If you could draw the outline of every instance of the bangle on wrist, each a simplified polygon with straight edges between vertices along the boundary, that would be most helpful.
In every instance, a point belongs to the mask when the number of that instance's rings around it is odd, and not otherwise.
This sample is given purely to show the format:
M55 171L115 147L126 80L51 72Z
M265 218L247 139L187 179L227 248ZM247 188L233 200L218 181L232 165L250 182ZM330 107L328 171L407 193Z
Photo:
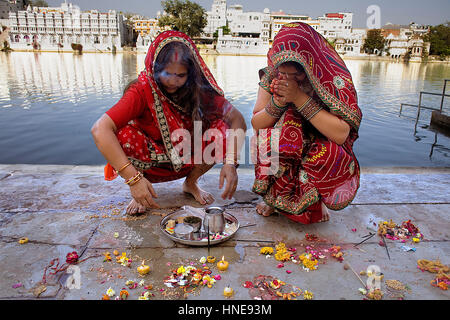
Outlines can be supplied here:
M130 186L134 185L136 183L140 180L141 180L142 176L143 176L141 172L139 170L136 175L125 181L125 185L126 184Z
M273 96L272 95L270 102L266 105L265 110L269 115L275 118L280 118L287 108L287 105L283 106L282 107L277 105L274 100Z
M119 173L129 166L130 165L132 164L130 161L128 162L118 170L116 171Z
M301 107L297 107L297 111L308 121L314 117L317 113L323 109L320 105L320 104L311 98L309 98Z
M296 108L299 113L300 111L301 113L302 109L304 109L306 105L310 103L312 99L313 98L309 97L307 99L301 106L297 107Z
M237 169L239 166L238 160L235 159L233 154L233 156L226 156L224 163L225 164L232 165Z

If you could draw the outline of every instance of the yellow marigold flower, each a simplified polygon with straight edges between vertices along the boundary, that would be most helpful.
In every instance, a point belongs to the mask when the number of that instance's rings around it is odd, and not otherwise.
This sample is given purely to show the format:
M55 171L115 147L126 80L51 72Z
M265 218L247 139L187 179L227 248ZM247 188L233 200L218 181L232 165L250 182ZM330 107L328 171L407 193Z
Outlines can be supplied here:
M284 243L280 242L277 246L276 244L276 249L277 251L286 250L286 247Z
M106 296L107 294L110 298L111 297L115 295L115 291L110 287L106 292Z
M184 266L180 266L177 270L177 274L181 274L185 273L186 269L185 270Z
M303 293L304 300L312 300L314 296L312 292L305 290L304 295Z
M269 247L263 247L262 249L261 247L260 253L262 254L269 255L273 254L274 251L273 248Z
M275 255L276 260L281 261L285 261L289 260L291 255L290 253L286 251L287 252L277 252Z

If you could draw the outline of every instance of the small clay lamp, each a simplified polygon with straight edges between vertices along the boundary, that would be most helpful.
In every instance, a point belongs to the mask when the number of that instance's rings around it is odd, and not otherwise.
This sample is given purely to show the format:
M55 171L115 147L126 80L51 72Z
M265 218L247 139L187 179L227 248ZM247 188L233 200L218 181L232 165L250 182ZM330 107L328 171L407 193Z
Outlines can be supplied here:
M223 295L226 297L231 297L233 295L234 291L228 284L224 289L223 291Z
M150 271L150 267L147 265L145 265L145 259L138 268L137 266L137 271L138 271L140 275L145 275L149 273Z
M224 271L228 269L229 264L228 262L224 260L224 255L221 260L217 263L217 267L219 271Z

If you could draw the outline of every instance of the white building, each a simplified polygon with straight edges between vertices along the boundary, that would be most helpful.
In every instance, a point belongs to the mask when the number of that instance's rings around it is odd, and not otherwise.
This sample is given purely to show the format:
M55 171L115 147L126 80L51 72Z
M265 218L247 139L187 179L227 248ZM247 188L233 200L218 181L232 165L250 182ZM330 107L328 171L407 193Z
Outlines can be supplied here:
M424 42L423 37L430 29L427 27L419 26L415 24L411 24L408 26L403 26L388 24L383 27L382 32L386 40L385 54L386 53L392 58L397 59L401 59L409 56L409 61L413 62L415 61L422 62L422 55L430 50L430 44Z
M219 29L219 34L217 42L216 49L219 54L246 55L266 55L269 49L269 43L268 39L264 40L260 37L254 37L256 38L248 37L237 36L227 35L223 35L223 30Z
M238 54L265 55L269 49L270 29L270 10L266 9L262 12L244 12L242 5L237 4L227 7L227 0L214 0L211 9L207 14L208 23L203 32L205 37L212 38L215 32L218 31L218 36L216 50L222 54ZM230 35L223 35L222 26L227 26L230 30Z
M212 38L215 31L219 28L227 25L227 4L226 0L214 0L210 11L207 12L207 24L203 31L204 35L207 37Z
M328 13L323 16L317 18L319 23L319 27L318 31L326 38L329 39L348 38L352 31L352 23L353 13Z
M92 10L88 12L81 12L80 7L70 4L64 3L59 7L52 8L48 7L30 8L24 11L14 12L9 12L10 36L11 49L18 50L73 51L72 44L81 44L84 52L111 52L115 50L120 51L125 40L124 35L123 16L112 9L106 13L101 13L96 10Z
M16 12L22 10L23 10L24 2L23 0L0 0L0 20L8 20L9 18L9 12Z
M138 35L136 42L136 47L137 51L142 52L147 52L149 47L154 40L159 34L165 30L169 30L170 28L169 26L159 27L158 23L158 19L147 19L142 18L138 19L133 19L134 30Z
M244 12L242 5L233 5L228 8L227 12L227 16L228 26L230 30L232 35L236 36L249 37L261 37L264 41L268 41L270 36L270 10L265 8L264 12Z
M283 26L283 25L294 22L301 22L310 23L308 22L312 20L311 19L310 17L305 15L287 14L281 10L277 12L272 12L270 16L270 28L271 32L270 39L272 42L276 35L280 30Z
M342 55L351 56L358 56L363 55L362 48L366 37L367 29L353 29L351 33L344 38L339 38L335 40L335 48L338 53Z

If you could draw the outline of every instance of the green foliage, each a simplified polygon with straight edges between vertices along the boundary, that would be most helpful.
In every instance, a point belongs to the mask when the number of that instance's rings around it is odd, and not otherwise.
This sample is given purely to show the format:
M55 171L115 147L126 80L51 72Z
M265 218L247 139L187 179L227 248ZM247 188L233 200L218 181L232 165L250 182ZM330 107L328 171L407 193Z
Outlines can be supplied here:
M372 29L367 31L367 37L363 46L363 50L368 53L373 54L376 48L381 53L385 46L385 40L382 34L380 29Z
M176 0L169 0L167 1L161 1L162 7L166 14L160 17L158 23L160 27L169 26L174 30L177 30L185 33L192 38L195 37L200 36L207 22L205 9L199 5L188 0L184 1Z
M424 40L430 43L430 55L438 55L442 57L450 56L450 21L445 24L441 24L430 28L430 32L425 36Z
M29 1L29 4L34 7L48 7L48 3L46 1L42 0L38 0L34 1Z
M223 26L218 28L223 30L223 35L227 35L231 33L231 29L227 26ZM216 30L213 35L213 36L216 40L218 37L218 30Z

